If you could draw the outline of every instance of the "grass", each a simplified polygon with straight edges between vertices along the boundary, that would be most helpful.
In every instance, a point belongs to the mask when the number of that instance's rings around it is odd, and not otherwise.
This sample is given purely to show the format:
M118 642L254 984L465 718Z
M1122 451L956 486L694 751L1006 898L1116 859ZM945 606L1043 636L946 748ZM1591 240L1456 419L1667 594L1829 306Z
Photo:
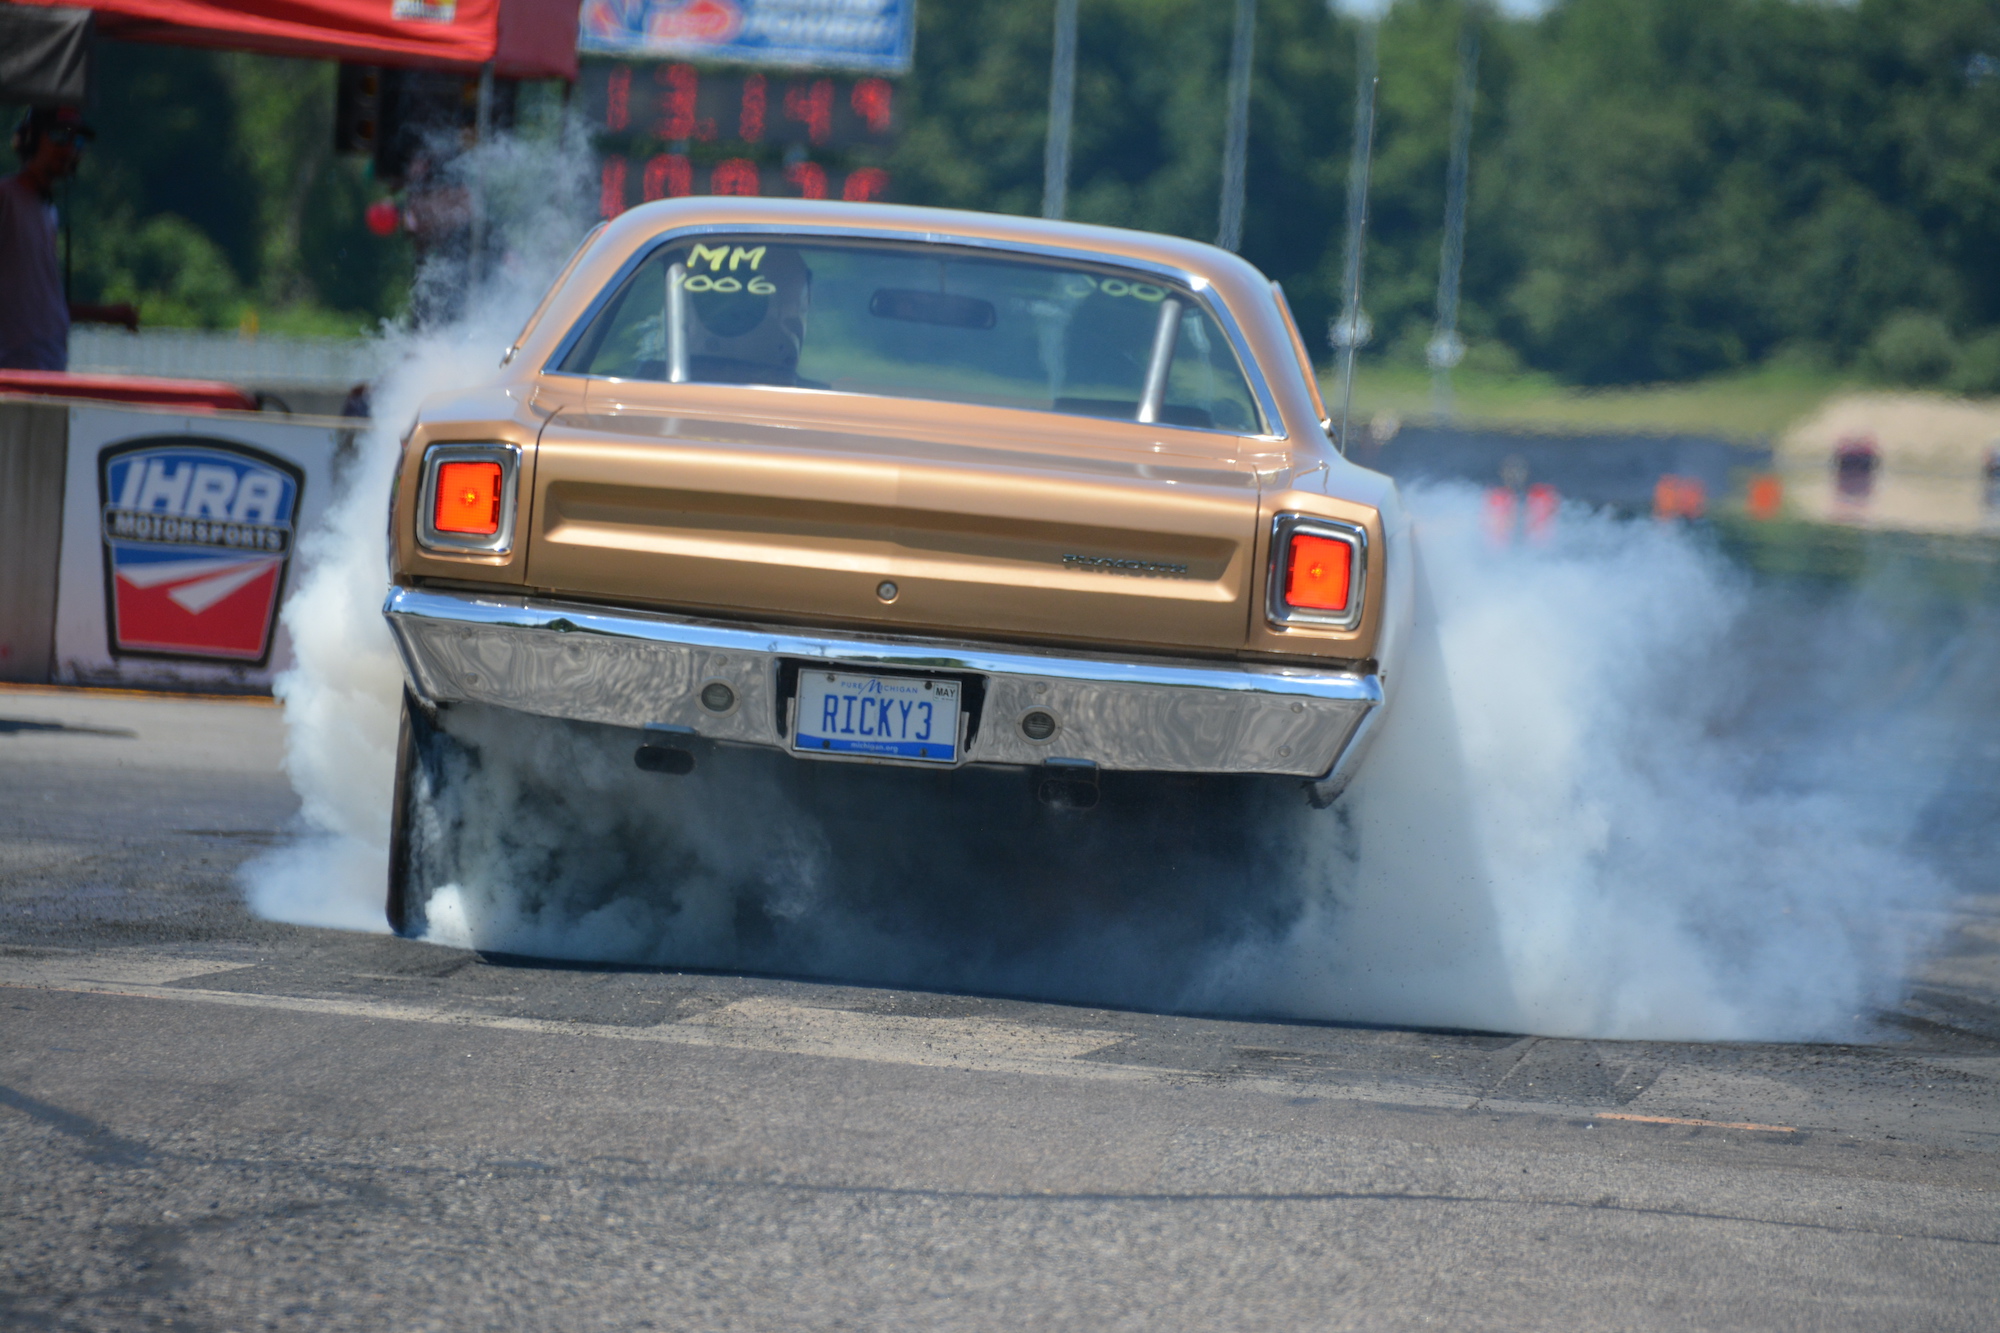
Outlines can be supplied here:
M1770 365L1693 382L1600 389L1577 389L1535 372L1506 373L1462 367L1452 375L1456 422L1472 425L1525 426L1562 431L1611 429L1669 433L1688 432L1742 440L1773 436L1837 393L1873 387L1857 377L1818 369ZM1353 416L1360 423L1389 412L1406 420L1435 419L1430 371L1420 366L1363 359L1355 376ZM1322 371L1322 388L1331 412L1340 415L1338 371Z

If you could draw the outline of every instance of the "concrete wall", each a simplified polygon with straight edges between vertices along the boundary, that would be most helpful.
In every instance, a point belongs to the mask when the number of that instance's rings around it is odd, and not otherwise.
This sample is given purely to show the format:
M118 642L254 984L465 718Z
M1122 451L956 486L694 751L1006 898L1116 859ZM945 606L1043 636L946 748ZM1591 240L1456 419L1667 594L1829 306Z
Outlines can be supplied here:
M0 681L41 682L51 679L65 481L68 408L63 405L0 400Z
M289 337L281 335L246 337L237 333L179 329L149 329L136 334L100 326L79 326L71 332L69 369L75 372L127 374L217 380L237 385L254 394L273 395L288 411L303 415L338 415L352 386L373 380L383 371L383 345L379 340Z

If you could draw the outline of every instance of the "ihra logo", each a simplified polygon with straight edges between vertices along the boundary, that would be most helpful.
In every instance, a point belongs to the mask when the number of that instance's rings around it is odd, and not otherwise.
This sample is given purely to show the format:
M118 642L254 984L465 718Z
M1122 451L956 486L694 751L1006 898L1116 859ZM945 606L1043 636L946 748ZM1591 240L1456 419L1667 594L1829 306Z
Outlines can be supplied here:
M304 476L296 465L243 446L218 440L182 436L135 441L105 449L98 458L110 648L113 653L261 664L267 662L290 557Z

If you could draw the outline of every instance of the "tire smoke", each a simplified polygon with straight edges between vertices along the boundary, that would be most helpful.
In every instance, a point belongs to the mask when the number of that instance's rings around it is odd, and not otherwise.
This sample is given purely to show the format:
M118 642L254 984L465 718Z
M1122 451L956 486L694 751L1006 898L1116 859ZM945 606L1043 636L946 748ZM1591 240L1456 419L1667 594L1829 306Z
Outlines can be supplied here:
M372 416L323 523L299 540L300 575L281 612L293 644L296 663L274 685L287 719L286 769L301 800L305 833L290 847L246 864L243 885L250 907L260 915L301 924L385 932L382 886L402 672L380 609L388 588L382 532L402 437L425 397L480 383L497 373L499 358L591 223L589 133L573 123L551 144L504 137L446 159L444 190L477 185L485 201L485 259L475 267L461 248L433 255L420 266L412 295L412 311L455 311L448 322L405 321L384 326L379 364L392 367L372 388Z
M1954 675L1887 685L1882 662L1926 648L1863 592L1809 595L1751 578L1690 529L1565 510L1545 543L1495 547L1474 492L1446 487L1410 493L1422 568L1418 631L1381 736L1358 782L1332 811L1312 811L1292 781L1106 775L1104 804L1091 813L1046 810L1016 772L926 774L716 749L686 778L638 772L632 732L455 706L438 714L424 832L427 939L498 952L661 965L740 969L1182 1010L1624 1038L1797 1039L1865 1036L1900 991L1949 885L1915 838L1945 779L1933 756L1954 725ZM377 422L326 524L302 543L305 574L284 612L298 663L281 681L291 774L311 833L245 869L249 904L270 919L380 931L401 671L383 622L382 520L403 426L428 392L481 380L583 228L585 182L574 172L495 223L505 262L450 327L388 333L399 369L377 388ZM501 145L482 167L547 180L549 155ZM1947 672L1976 675L1993 665L1961 654Z

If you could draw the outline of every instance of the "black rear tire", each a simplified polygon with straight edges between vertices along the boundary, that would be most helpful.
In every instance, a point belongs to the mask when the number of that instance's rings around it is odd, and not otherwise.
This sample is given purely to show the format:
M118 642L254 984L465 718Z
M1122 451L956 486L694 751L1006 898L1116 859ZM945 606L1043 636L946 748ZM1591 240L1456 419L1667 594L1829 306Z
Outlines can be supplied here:
M410 918L411 879L412 875L410 838L411 816L410 807L417 785L412 779L415 760L412 730L413 701L407 686L403 693L398 733L385 909L388 924L397 935L408 937L416 933Z
M441 819L438 801L452 772L460 770L469 756L464 747L444 729L438 716L439 707L427 704L405 688L398 732L385 906L386 919L394 933L407 938L421 937L429 926L424 913L430 889L451 879L456 867L450 852L456 832Z

